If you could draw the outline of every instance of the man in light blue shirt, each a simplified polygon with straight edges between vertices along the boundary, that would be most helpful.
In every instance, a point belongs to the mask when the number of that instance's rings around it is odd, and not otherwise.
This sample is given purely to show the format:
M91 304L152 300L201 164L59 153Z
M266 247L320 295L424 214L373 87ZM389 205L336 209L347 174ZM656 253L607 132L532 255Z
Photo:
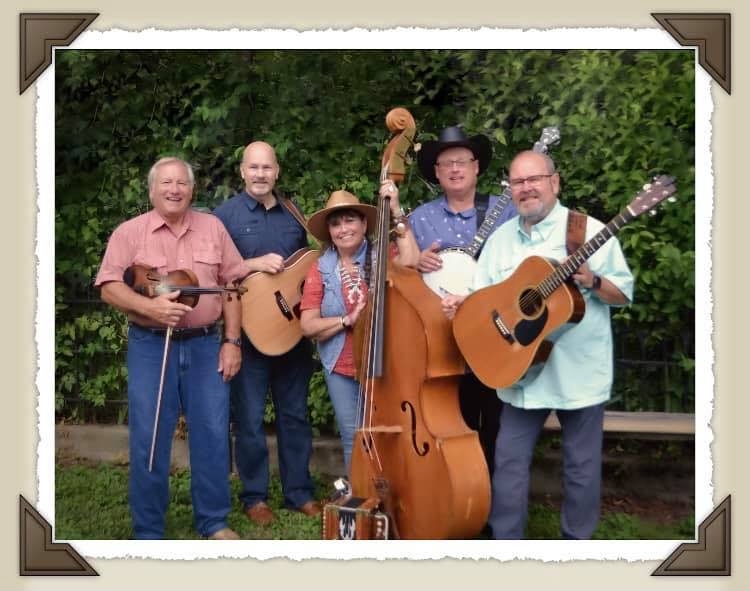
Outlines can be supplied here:
M599 517L603 412L612 386L613 364L610 307L632 302L633 278L617 240L612 238L588 259L572 277L581 289L586 305L585 315L579 324L563 326L551 336L554 346L548 360L531 368L521 380L509 388L497 390L504 403L495 454L490 523L495 539L518 539L523 537L527 518L530 465L536 440L550 411L554 408L562 426L564 495L561 517L561 535L567 539L589 539L594 531ZM566 238L568 209L559 203L560 178L549 156L529 151L520 153L511 164L509 176L513 200L519 214L518 218L501 227L489 238L479 261L474 288L479 289L506 280L527 257L535 255L562 260L567 257ZM447 315L452 317L463 298L449 296L442 301ZM588 216L586 234L587 241L604 226L600 222Z

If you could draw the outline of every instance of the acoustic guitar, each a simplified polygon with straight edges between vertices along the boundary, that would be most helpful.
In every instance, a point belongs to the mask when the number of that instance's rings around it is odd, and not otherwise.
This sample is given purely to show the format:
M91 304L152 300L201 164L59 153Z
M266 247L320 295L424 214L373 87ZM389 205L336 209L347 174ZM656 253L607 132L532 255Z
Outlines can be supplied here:
M507 186L492 209L488 212L484 221L476 233L469 247L452 247L441 250L437 253L443 262L440 269L422 274L423 279L430 289L442 298L449 294L462 295L468 295L472 290L475 271L477 263L476 259L482 247L494 228L495 223L511 200L511 188ZM533 146L533 151L546 154L549 146L556 144L560 139L559 129L555 127L545 127L539 139Z
M509 278L498 284L481 289L468 296L458 309L453 322L453 332L458 346L469 366L483 383L493 388L506 388L518 381L533 363L543 360L541 353L549 353L549 344L544 338L567 322L580 322L585 312L585 302L571 277L581 265L624 226L637 216L651 209L675 193L674 177L659 176L634 198L632 202L592 238L561 262L538 256L532 256L524 260Z
M284 261L284 270L277 274L258 272L250 273L240 285L247 290L241 299L242 315L242 328L253 346L261 352L270 356L282 355L292 349L303 338L299 322L300 313L299 309L305 277L310 267L320 256L320 251L304 248L297 251Z

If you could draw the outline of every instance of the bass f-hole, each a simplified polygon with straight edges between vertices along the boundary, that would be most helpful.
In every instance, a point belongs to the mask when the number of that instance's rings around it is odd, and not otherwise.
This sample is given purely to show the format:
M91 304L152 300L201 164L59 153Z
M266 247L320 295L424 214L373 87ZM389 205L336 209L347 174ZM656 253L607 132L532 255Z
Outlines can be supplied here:
M416 424L416 418L413 405L408 401L402 401L401 406L400 404L402 412L407 412L407 408L410 417L411 427L410 429L411 435L412 446L416 454L421 457L425 456L429 452L430 447L428 442L423 442L421 450L419 448L417 443Z

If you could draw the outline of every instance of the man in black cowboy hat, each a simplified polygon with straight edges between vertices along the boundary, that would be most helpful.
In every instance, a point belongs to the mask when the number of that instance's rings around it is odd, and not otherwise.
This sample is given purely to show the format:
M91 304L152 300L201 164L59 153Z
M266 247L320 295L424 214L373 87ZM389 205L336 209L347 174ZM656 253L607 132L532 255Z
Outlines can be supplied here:
M448 127L440 132L438 140L424 142L418 154L418 165L424 178L435 185L439 183L445 194L416 208L408 218L421 252L417 269L423 273L437 271L443 266L439 251L448 248L465 248L470 245L478 228L482 225L486 212L494 207L499 197L477 194L477 179L487 168L491 159L492 149L489 139L483 135L468 137L460 127ZM494 390L487 388L477 380L473 374L467 374L461 381L459 396L462 413L467 425L478 432L490 472L494 464L494 451L501 405ZM510 203L495 223L493 230L518 213Z

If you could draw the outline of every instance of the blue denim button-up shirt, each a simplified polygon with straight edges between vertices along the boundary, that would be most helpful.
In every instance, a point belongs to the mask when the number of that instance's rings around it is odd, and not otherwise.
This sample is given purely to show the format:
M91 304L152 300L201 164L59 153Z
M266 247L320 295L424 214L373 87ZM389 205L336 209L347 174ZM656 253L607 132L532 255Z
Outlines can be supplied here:
M254 258L270 253L276 253L286 259L299 249L307 246L306 231L286 208L279 202L268 210L244 191L229 199L215 209L213 213L221 220L244 259Z

